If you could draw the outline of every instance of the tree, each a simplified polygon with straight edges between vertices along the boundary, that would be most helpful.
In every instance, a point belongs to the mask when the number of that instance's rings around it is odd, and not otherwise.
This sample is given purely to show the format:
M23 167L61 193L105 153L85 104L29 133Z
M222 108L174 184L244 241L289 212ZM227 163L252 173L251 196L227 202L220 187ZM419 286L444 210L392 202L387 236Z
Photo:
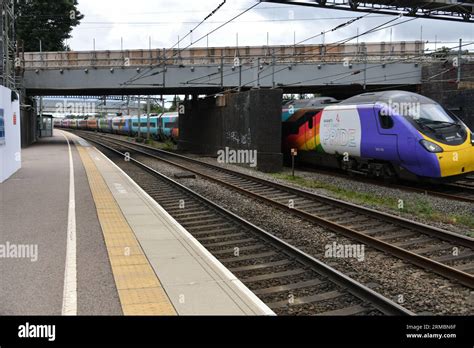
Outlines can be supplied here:
M40 51L40 39L42 51L62 51L70 49L65 44L65 40L71 37L70 33L80 22L84 17L77 9L78 0L18 0L15 9L15 17L17 40L23 42L24 50L28 52Z
M437 58L447 58L450 53L450 49L447 47L444 46L438 49L434 52L434 56Z
M150 107L150 112L153 113L159 114L163 113L167 111L165 107L164 111L162 105L159 101L154 100L156 101L152 101Z
M169 109L170 113L171 112L177 111L178 107L178 105L179 105L181 101L180 97L176 95L173 99L171 107Z

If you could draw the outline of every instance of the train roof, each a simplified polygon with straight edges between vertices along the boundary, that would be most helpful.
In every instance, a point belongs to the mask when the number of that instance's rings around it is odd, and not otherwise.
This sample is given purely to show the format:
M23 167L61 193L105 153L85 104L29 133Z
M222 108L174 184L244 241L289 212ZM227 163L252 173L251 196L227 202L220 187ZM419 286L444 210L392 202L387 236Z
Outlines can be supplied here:
M167 112L158 114L154 113L155 114L150 114L150 118L155 118L165 116L179 116L178 112L176 111L169 111L171 112ZM134 118L138 118L138 115L133 115L135 116L117 116L120 117L125 117ZM145 118L148 116L145 114L140 115L141 118Z
M392 91L374 92L370 92L361 94L347 99L339 103L339 105L358 104L369 104L384 103L388 104L393 103L413 103L428 104L432 104L437 103L431 99L416 93L406 91L396 90L390 90Z
M302 108L312 107L329 104L337 102L338 101L334 98L330 97L316 97L318 98L304 99L296 100L292 100L285 102L283 106L287 106L292 105L295 107Z

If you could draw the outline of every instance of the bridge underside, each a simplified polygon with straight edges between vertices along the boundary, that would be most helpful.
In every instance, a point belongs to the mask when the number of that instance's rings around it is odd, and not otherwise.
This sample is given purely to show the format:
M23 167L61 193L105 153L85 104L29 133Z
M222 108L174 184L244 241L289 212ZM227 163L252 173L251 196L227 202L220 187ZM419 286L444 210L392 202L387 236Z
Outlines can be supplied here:
M259 0L262 2L274 3L325 8L337 10L364 12L371 12L380 14L399 15L442 20L457 21L474 22L473 10L474 6L471 1L467 0L464 1L434 0L374 0L370 1L366 0L350 0L346 1L336 0Z
M211 95L220 93L223 89L217 88L148 88L140 89L71 89L66 90L36 89L26 89L28 96L56 96L61 97L66 95L73 96L97 96L95 97L118 95L122 96L127 95ZM365 90L362 85L347 85L325 86L311 86L291 87L281 88L285 94L321 93L320 94L334 97L338 99L344 99L364 92L382 90L396 89L417 92L421 84L403 84L397 85L379 84L377 85L368 85ZM245 87L242 91L249 90L253 88Z
M280 64L257 67L240 67L224 66L221 70L220 66L167 66L165 70L159 67L153 69L132 67L111 69L105 68L85 69L47 69L25 70L24 85L29 96L96 95L159 95L186 94L193 95L214 94L226 89L237 89L240 85L242 90L254 88L280 88L286 93L320 93L342 97L353 95L364 90L364 84L367 90L396 88L414 90L421 84L422 69L420 65L413 63L387 63L383 64L379 63L356 63L348 65L340 64L309 64L287 65Z

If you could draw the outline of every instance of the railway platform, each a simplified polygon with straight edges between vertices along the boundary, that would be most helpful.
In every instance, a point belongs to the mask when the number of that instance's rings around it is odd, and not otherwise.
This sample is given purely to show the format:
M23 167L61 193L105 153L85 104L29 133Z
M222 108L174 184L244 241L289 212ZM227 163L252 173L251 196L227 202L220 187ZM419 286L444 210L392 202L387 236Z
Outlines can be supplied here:
M0 315L245 315L273 315L272 311L201 245L159 205L117 166L84 140L66 132L55 130L52 138L44 139L24 151L22 169L0 186L0 272L2 279L0 286Z

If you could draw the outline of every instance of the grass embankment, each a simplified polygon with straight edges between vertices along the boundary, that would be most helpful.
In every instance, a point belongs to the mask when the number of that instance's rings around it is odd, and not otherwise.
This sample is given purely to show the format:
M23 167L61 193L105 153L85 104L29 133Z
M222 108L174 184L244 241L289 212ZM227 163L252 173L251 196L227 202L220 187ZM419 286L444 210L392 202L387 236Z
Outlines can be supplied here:
M399 212L408 213L424 219L457 225L462 225L474 230L474 216L457 214L446 214L439 211L431 204L428 197L422 197L408 201L403 201L403 207L399 209L400 203L399 199L388 196L377 196L370 193L355 191L339 187L329 183L311 179L306 179L301 177L278 173L272 175L276 178L284 180L304 187L318 189L324 189L334 194L337 198L359 204L363 204L373 206L383 206L395 212ZM474 231L470 231L468 235L474 238Z

